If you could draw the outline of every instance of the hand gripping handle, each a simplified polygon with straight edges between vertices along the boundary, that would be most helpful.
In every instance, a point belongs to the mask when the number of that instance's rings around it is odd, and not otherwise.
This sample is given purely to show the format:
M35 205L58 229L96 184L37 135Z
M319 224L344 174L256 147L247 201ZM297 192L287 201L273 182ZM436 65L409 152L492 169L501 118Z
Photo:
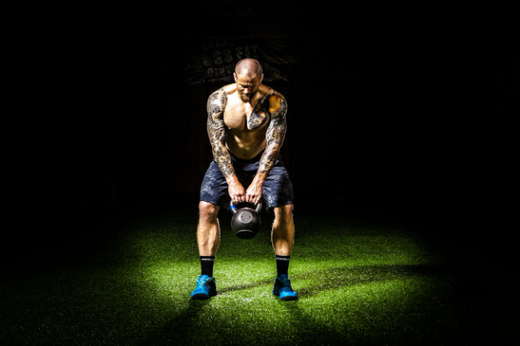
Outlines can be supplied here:
M255 210L258 213L260 213L262 209L263 205L262 201L260 199L260 202L256 205ZM238 210L237 211L237 207L232 203L234 202L230 201L230 205L229 209L234 213L232 214L236 214Z

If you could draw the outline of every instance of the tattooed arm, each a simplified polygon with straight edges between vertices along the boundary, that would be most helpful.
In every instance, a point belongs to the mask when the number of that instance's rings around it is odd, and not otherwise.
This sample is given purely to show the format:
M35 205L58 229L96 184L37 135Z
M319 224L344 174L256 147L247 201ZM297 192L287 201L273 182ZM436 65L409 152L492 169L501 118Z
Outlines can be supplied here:
M276 94L270 97L270 106L269 110L271 115L271 120L266 135L266 147L264 153L261 158L258 173L265 174L266 177L274 165L279 155L285 136L287 126L286 122L287 104L285 99L280 94Z
M209 96L207 103L207 110L208 114L207 125L207 129L209 138L212 148L214 159L227 181L229 188L229 195L234 202L239 202L244 200L245 194L245 190L237 177L234 170L229 152L226 146L226 134L227 136L226 126L224 122L224 112L227 100L226 94L223 89L219 89Z
M265 180L269 174L276 161L279 156L282 145L284 140L287 127L286 121L287 103L284 97L277 93L273 92L269 97L269 104L270 122L266 134L266 146L263 154L260 160L258 171L253 181L246 191L246 200L256 204L259 202L262 196L262 187Z

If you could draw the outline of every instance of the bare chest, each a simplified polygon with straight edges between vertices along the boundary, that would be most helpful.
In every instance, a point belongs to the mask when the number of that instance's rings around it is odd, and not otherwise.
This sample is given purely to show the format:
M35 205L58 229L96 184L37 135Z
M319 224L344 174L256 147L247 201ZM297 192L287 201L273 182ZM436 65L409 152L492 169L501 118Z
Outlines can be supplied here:
M269 119L269 111L262 106L260 102L253 106L249 104L240 103L230 104L228 103L224 112L224 122L229 129L237 131L252 131L261 129L266 126Z

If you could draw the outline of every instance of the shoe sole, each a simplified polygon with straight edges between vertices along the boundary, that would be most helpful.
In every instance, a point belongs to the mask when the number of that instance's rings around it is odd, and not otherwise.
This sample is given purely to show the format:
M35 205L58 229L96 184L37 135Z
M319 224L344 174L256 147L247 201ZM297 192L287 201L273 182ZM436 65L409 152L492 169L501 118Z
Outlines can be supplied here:
M279 299L283 301L297 300L299 298L296 296L287 296Z
M211 292L209 295L202 293L198 293L192 296L191 297L192 300L206 300L211 298L212 297L217 295L216 291L215 293Z
M279 299L283 301L298 300L298 296L297 295L293 296L291 295L285 296L281 298L278 296L280 296L279 292L273 292L273 296L274 295L278 297L279 297Z

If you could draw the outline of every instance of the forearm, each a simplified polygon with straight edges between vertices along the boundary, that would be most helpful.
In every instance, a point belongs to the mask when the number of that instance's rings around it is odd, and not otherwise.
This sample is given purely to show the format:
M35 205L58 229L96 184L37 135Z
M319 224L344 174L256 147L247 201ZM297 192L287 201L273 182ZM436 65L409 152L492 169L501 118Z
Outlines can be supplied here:
M226 133L224 128L221 124L213 123L208 125L208 133L212 149L214 160L220 169L226 180L229 184L233 182L237 179L232 163L231 156L225 144L226 142Z
M238 180L234 169L232 163L231 157L228 150L224 144L219 142L219 143L212 144L214 160L220 169L226 180L228 185Z
M266 147L262 156L259 163L259 167L255 179L256 181L263 183L267 177L274 166L279 156L281 148L281 143L269 143Z

